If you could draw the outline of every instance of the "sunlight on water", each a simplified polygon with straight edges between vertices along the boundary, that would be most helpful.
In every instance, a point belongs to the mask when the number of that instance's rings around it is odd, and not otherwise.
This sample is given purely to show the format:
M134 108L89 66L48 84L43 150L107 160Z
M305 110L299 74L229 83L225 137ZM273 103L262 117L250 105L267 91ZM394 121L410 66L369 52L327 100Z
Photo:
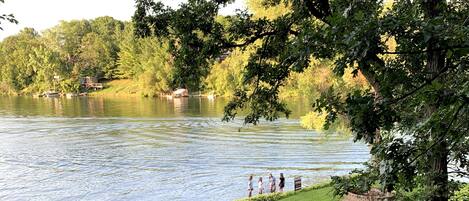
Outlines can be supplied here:
M163 99L119 98L41 99L18 97L0 97L0 200L231 200L245 196L248 175L254 174L256 179L260 176L267 177L269 171L277 175L282 172L287 176L286 189L293 189L293 176L302 176L305 183L316 183L329 178L332 175L343 175L355 168L360 168L362 163L369 158L367 146L360 144L356 144L344 136L324 136L314 132L305 130L300 127L297 117L307 112L307 103L293 102L298 107L293 109L293 119L267 122L255 127L243 126L241 120L227 123L220 121L225 100L210 101L196 98L167 100Z

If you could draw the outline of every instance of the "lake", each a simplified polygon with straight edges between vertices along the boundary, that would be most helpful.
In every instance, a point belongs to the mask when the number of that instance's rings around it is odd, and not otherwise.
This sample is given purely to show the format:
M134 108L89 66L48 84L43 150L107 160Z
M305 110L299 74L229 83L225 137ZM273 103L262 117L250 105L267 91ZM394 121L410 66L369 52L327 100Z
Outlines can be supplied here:
M353 143L349 137L338 135L326 135L300 128L299 117L311 110L307 101L295 100L289 103L293 113L290 119L283 119L273 122L263 122L258 126L244 126L241 119L229 123L222 122L223 108L227 101L223 99L209 100L204 98L158 99L131 97L84 97L72 99L56 98L0 97L0 200L230 200L246 197L247 179L250 174L254 174L254 181L261 175L267 189L268 173L272 172L277 178L281 172L286 176L286 190L293 189L293 176L301 176L304 184L314 184L328 179L333 175L345 175L352 169L362 167L362 163L369 159L369 148L361 143ZM253 185L257 192L257 181Z

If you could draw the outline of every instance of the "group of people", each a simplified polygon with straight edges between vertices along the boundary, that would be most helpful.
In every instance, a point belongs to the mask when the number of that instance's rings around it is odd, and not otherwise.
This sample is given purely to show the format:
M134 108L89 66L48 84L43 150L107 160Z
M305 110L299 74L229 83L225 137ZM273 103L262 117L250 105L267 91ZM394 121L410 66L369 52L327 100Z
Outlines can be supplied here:
M270 191L270 193L275 193L276 191L276 179L270 172L269 177L269 184L268 184ZM248 183L248 197L251 197L254 189L253 186L253 177L254 176L250 175ZM278 185L279 189L279 192L283 192L283 191L285 184L285 179L283 173L280 173L279 181L280 179L280 181ZM258 194L263 194L264 192L264 185L262 177L259 177L258 182Z

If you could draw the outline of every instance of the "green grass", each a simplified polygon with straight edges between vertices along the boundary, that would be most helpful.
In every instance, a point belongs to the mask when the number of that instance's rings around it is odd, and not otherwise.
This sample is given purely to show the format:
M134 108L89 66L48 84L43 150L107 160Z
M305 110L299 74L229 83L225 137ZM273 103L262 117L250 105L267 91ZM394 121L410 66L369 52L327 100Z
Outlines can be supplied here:
M333 191L332 187L325 187L323 188L315 189L308 191L303 191L294 195L281 199L279 200L282 201L338 201L341 199L333 196L332 191Z
M95 91L90 91L90 95L93 96L140 96L140 89L137 83L129 79L126 79L122 80L114 80L104 83L104 89Z
M330 183L325 183L311 186L305 188L300 191L292 191L283 193L279 193L267 194L255 196L251 198L245 198L238 201L338 201L342 198L334 197L332 192L333 190Z

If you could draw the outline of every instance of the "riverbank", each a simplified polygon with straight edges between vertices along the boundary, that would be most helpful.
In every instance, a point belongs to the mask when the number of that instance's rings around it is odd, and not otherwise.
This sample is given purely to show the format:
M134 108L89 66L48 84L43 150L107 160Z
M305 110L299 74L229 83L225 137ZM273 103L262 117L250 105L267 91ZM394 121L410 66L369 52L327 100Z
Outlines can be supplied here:
M92 91L88 94L91 96L141 96L142 92L138 84L132 80L128 79L124 79L120 80L115 80L109 81L104 83L104 87L102 90Z
M122 79L118 80L113 80L103 83L105 87L101 90L91 91L89 93L90 96L111 96L126 97L124 96L132 97L136 96L145 97L162 97L167 95L167 94L155 91L151 89L146 89L137 82L133 80L129 79ZM207 96L202 94L201 96Z
M245 198L236 201L308 201L312 200L317 201L338 201L341 199L338 197L334 197L332 188L331 183L322 183L324 184L319 184L307 187L299 191L292 191L281 193L275 193L259 195L249 198Z

